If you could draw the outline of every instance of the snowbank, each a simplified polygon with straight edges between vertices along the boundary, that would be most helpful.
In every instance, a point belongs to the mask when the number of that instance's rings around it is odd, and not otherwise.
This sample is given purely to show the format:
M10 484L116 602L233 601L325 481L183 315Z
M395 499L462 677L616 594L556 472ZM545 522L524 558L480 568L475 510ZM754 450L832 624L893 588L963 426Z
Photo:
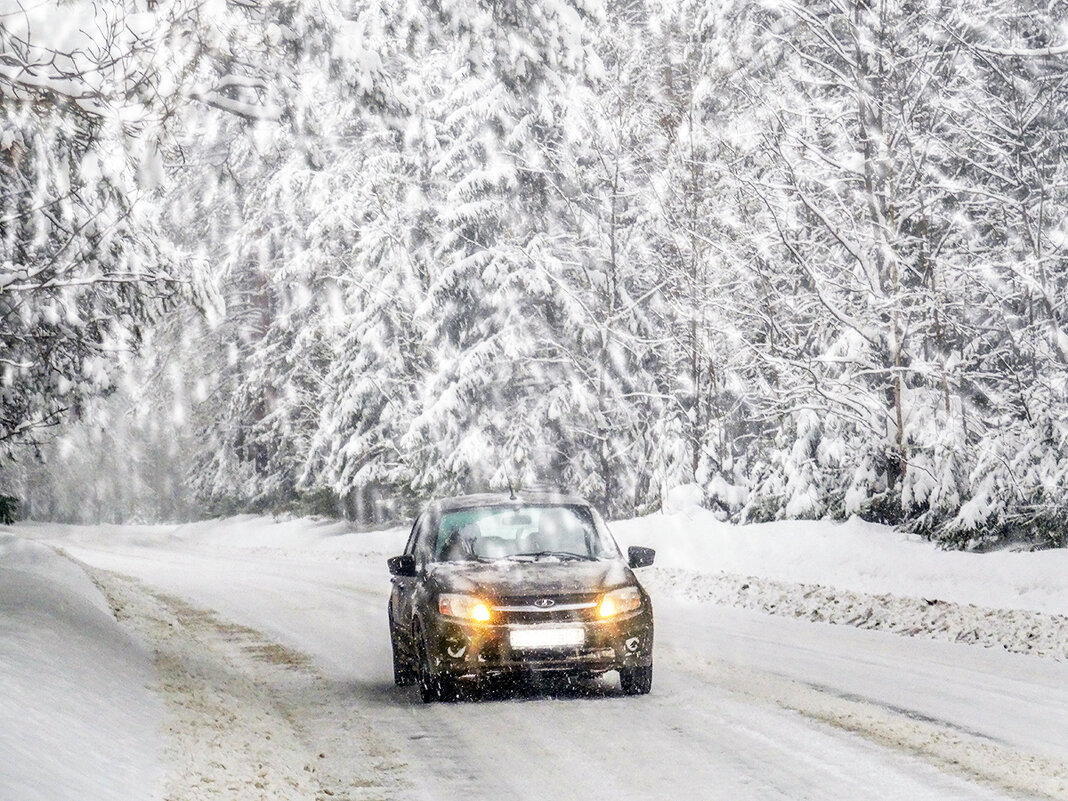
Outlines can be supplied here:
M163 706L150 689L154 676L150 656L118 626L104 599L82 570L48 548L0 529L0 786L0 799L7 801L123 801L160 798Z
M1020 609L1061 615L1068 614L1068 551L974 553L942 550L916 536L902 534L889 527L852 519L843 523L820 521L790 521L744 526L721 523L708 510L692 509L683 512L616 522L611 526L622 547L641 544L657 549L657 567L707 574L727 573L799 584L829 586L869 595L885 594L1002 609Z

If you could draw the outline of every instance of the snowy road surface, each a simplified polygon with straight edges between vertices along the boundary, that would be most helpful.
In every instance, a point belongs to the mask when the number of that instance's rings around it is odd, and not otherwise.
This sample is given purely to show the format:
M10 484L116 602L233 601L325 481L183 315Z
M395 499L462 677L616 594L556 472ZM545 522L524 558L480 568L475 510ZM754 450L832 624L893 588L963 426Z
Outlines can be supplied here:
M35 529L32 533L89 566L123 620L153 642L168 712L166 799L536 799L933 799L1068 798L1068 666L1061 661L789 619L654 596L657 627L656 671L652 695L623 698L612 674L581 689L527 687L501 691L470 703L422 705L415 691L392 685L385 608L389 582L382 556L402 548L405 532L345 535L307 523L257 535L245 529Z

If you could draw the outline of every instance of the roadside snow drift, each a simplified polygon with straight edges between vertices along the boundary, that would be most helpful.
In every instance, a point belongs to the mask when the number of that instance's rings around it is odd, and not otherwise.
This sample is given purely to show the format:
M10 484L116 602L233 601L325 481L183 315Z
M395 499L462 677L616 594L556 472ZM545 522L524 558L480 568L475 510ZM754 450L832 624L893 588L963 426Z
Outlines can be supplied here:
M116 622L99 591L77 566L46 547L0 530L0 801L113 801L160 798L162 704L150 687L155 681L151 658Z
M854 518L841 524L827 521L792 521L743 526L721 523L709 511L694 507L614 524L621 545L639 544L657 548L657 565L642 572L645 586L660 595L798 618L952 642L973 644L1068 660L1068 551L973 553L941 550L920 538Z
M702 573L729 573L791 583L829 586L871 595L886 594L1003 609L1014 609L1068 615L1068 550L980 553L942 550L919 537L853 518L843 523L824 521L788 521L742 526L719 522L707 509L691 508L668 515L658 515L617 522L611 526L621 545L640 544L656 548L658 567Z

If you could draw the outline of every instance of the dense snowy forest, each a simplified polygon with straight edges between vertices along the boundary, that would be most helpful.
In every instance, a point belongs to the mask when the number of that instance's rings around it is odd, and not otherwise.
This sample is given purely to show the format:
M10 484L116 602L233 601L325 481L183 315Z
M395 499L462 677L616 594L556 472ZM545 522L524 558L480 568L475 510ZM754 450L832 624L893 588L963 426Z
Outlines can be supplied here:
M24 515L73 520L173 519L255 509L385 517L430 494L545 481L577 490L615 515L653 510L669 487L696 482L721 516L742 520L858 516L892 522L958 546L1010 538L1063 546L1068 510L1068 12L1066 0L179 0L0 2L0 492L20 498Z

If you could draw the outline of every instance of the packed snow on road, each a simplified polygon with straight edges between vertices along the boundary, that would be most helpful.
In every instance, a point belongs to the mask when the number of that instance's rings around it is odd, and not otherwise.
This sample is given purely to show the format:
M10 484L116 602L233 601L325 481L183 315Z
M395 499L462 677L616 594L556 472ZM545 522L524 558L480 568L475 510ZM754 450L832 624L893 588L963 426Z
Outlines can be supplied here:
M939 799L1068 798L1068 553L950 553L887 528L855 521L729 526L696 508L614 524L619 544L655 546L658 564L638 572L653 596L657 624L656 683L649 697L624 698L613 675L577 684L533 682L496 687L460 703L422 705L413 689L393 686L385 610L390 584L384 558L402 551L407 530L359 531L340 521L243 517L178 526L82 527L25 523L0 533L0 664L5 692L0 701L0 800L163 799L575 798L792 799Z

